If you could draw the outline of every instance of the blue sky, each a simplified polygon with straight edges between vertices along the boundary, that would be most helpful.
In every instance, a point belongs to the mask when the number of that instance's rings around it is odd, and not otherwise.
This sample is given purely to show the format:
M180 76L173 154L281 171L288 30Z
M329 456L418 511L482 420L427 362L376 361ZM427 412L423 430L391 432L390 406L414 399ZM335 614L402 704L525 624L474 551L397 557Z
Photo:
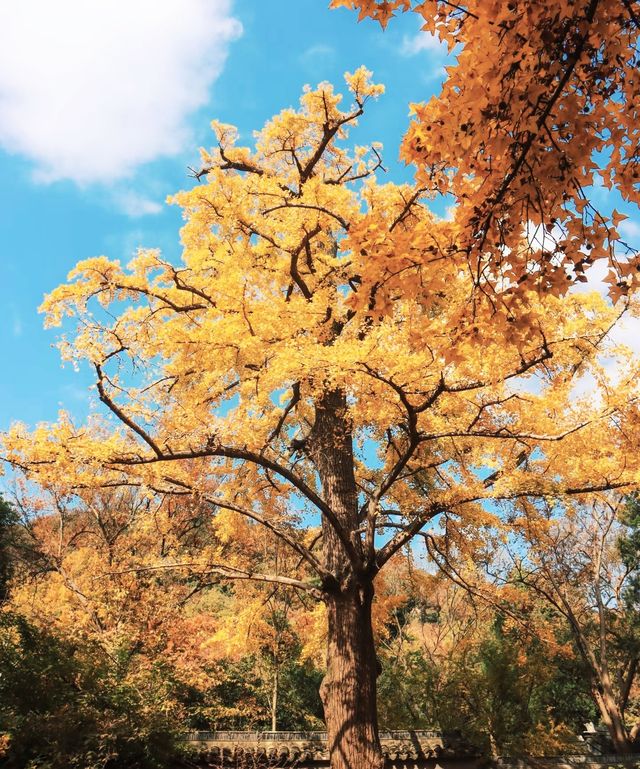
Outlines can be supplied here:
M59 284L78 260L101 253L126 262L138 246L157 247L174 259L179 253L180 210L164 205L165 196L192 184L186 167L198 163L198 147L211 144L210 121L214 118L237 125L244 140L278 110L296 104L303 85L328 80L341 87L343 73L365 63L387 87L387 94L369 109L358 130L358 142L382 140L390 178L401 179L410 173L397 163L399 140L408 121L408 103L425 99L438 89L446 59L438 43L418 32L417 18L405 16L385 32L371 22L356 23L356 15L344 9L329 11L328 0L236 0L172 0L159 4L151 0L59 0L23 0L0 9L0 288L3 310L0 321L4 365L0 377L0 431L16 419L30 424L55 419L61 407L83 417L92 398L89 373L61 365L55 345L56 331L45 331L37 308L45 294Z
M4 364L0 376L0 432L16 419L32 424L55 419L61 406L82 418L88 412L92 398L89 372L61 366L55 345L56 331L45 331L37 308L45 294L60 284L77 261L102 253L126 263L138 246L159 247L170 259L179 257L180 210L164 205L165 196L192 184L187 168L198 163L198 147L211 144L210 120L214 118L237 125L245 142L278 110L296 104L304 84L329 80L342 87L342 74L365 63L388 89L384 97L371 106L358 129L358 142L383 141L385 163L393 180L408 178L411 172L397 163L398 145L408 121L408 103L425 100L438 91L447 61L441 46L429 36L419 33L417 18L410 13L394 21L385 32L370 21L356 23L356 15L344 9L329 11L327 0L137 0L22 0L0 5L0 296L3 306L0 322ZM626 236L640 242L640 225L628 220ZM626 330L627 341L639 342L640 332L637 326Z

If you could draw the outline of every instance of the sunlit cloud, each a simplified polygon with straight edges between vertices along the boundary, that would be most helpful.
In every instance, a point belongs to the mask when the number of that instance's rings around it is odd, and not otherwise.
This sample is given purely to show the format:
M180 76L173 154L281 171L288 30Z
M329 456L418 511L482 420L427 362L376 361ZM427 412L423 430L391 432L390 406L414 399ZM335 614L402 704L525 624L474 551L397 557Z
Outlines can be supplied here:
M436 36L426 32L419 32L414 35L410 36L405 35L402 40L400 52L403 56L411 57L426 52L440 56L446 55L447 50L446 45L441 42Z
M132 191L128 191L119 193L114 196L114 201L118 209L131 218L136 218L144 216L159 214L163 209L162 203L151 199L145 196Z
M241 34L241 24L231 16L231 0L187 0L159 3L154 0L58 0L22 0L0 4L0 146L9 152L23 155L33 162L36 179L47 182L68 178L78 183L107 182L130 175L141 164L180 152L190 142L189 116L208 101L211 86L222 71L231 42Z

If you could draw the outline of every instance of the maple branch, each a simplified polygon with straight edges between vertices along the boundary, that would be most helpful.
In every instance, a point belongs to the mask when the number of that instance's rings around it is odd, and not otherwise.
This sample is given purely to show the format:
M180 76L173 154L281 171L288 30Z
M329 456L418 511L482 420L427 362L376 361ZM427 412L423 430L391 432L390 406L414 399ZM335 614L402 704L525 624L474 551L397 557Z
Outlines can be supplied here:
M640 17L637 16L631 4L630 0L622 0L623 4L627 10L631 19L637 27L640 27Z
M484 221L481 228L482 236L476 250L480 252L483 248L489 232L490 225L494 215L495 208L502 203L512 183L516 178L530 151L538 134L569 80L580 58L589 35L589 26L593 21L599 0L591 0L584 17L587 23L585 30L581 35L574 51L568 58L568 64L554 91L549 98L544 108L537 118L535 131L530 131L526 140L522 145L519 154L514 163L510 172L504 179L496 193L491 199L491 208Z
M417 189L405 204L402 210L389 227L389 232L393 231L397 225L401 223L406 217L409 214L410 210L419 198L422 193L427 189L422 187Z
M449 0L440 0L438 1L443 3L443 4L455 9L477 20L479 20L480 17L462 6L458 5L454 3Z

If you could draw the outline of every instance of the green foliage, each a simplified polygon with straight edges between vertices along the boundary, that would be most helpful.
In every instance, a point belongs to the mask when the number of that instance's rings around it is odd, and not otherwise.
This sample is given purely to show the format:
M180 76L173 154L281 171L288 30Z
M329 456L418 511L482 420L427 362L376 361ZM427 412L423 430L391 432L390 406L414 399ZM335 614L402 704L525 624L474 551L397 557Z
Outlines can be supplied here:
M625 533L621 536L618 542L618 547L621 558L630 575L625 593L625 601L629 609L636 612L640 611L640 497L637 492L628 497L621 521L626 529Z
M506 628L502 618L498 617L477 643L455 649L446 657L430 657L425 650L409 646L407 651L397 655L387 655L379 681L379 709L382 728L441 729L445 736L461 747L468 746L485 755L520 755L552 753L579 733L584 722L595 718L595 713L584 671L575 656L567 654L550 655L548 649L539 642Z
M438 671L420 651L413 650L399 657L394 658L389 655L383 655L381 659L382 672L378 680L378 705L381 727L385 729L422 729L437 728L439 724L434 689L438 684Z
M319 695L319 689L323 673L309 663L302 664L298 661L292 661L283 666L280 672L280 693L277 712L278 716L278 728L282 730L303 731L323 728L323 712L322 705Z
M136 671L131 656L124 650L111 659L97 648L87 645L82 647L58 637L51 632L37 628L19 616L4 613L0 618L0 727L0 765L9 769L119 769L160 769L179 753L176 730L177 724L171 711L172 698L161 666Z
M13 532L17 518L16 514L13 508L0 496L0 605L8 598L8 587L12 572L11 555L11 545L13 536Z
M272 668L255 655L247 655L238 661L220 660L216 672L217 683L204 691L192 687L184 690L182 701L189 714L185 729L194 730L226 730L269 731L271 727L270 703L272 694ZM288 731L323 729L322 706L318 692L323 673L308 662L302 662L296 658L281 665L279 673L279 690L277 714L278 729Z

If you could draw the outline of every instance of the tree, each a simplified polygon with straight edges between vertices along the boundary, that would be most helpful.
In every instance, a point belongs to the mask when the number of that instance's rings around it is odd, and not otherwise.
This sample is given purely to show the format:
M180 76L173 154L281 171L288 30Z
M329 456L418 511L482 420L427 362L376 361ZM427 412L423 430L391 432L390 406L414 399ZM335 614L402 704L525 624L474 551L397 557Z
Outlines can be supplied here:
M564 621L587 672L592 697L617 753L632 752L640 730L640 721L630 707L640 659L640 630L636 608L628 605L627 600L638 572L619 556L629 541L621 524L625 501L619 496L602 498L589 505L538 506L530 503L521 503L522 516L513 523L520 535L511 549L512 571L505 575L505 579L527 587L544 600Z
M414 117L400 149L403 160L416 166L416 183L421 189L453 196L457 236L448 244L451 257L471 273L477 306L486 305L499 323L520 312L520 303L531 287L562 296L572 283L586 281L585 270L599 259L606 266L610 297L615 300L638 286L638 246L622 241L618 227L626 217L616 211L600 213L594 205L590 189L600 184L618 191L625 202L640 204L639 59L640 10L635 0L550 0L495 2L476 0L458 3L446 0L331 0L332 7L347 6L385 26L396 12L416 12L425 34L436 35L458 59L450 68L440 94L425 104L412 105ZM418 284L413 291L429 302L429 287ZM398 289L390 267L385 292ZM369 245L370 254L388 247L372 238ZM422 266L412 269L417 280ZM525 226L529 237L521 237Z
M540 600L535 633L526 623L513 621L512 615L518 607L518 601L491 603L471 595L467 588L442 575L428 577L415 569L412 575L422 577L396 613L395 633L382 640L383 670L379 682L381 721L387 728L441 728L445 741L458 748L471 747L480 754L497 756L556 755L575 751L576 737L584 722L594 717L583 667L563 635L564 628L550 617L548 607Z
M623 527L618 543L618 549L620 557L628 573L626 588L624 592L623 599L628 611L636 613L640 612L640 502L637 492L626 497L626 503L621 512L620 521Z
M438 220L426 207L421 187L377 183L375 173L381 166L379 147L346 149L346 133L381 89L363 68L346 77L353 104L345 111L328 83L303 93L300 110L284 110L257 135L255 149L236 147L234 129L214 123L218 146L204 155L198 184L173 198L185 210L182 263L172 264L155 251L141 251L126 268L102 256L81 262L42 305L51 326L72 315L80 323L73 339L60 342L65 360L87 361L95 372L97 395L111 417L77 427L68 414L31 432L16 424L5 438L5 456L44 486L63 483L75 488L133 486L165 499L190 497L219 511L243 536L264 527L296 556L288 573L268 572L226 558L207 559L207 572L233 579L257 580L303 592L325 604L327 620L327 671L321 687L333 769L381 767L376 708L376 681L379 671L371 622L375 577L416 535L444 539L449 552L463 559L481 527L496 520L486 501L587 495L604 488L638 484L636 364L621 350L609 350L608 333L627 306L614 308L597 295L550 296L521 289L519 317L494 323L490 315L473 315L474 281L447 255L460 234L459 223ZM629 368L630 376L614 386L599 357L607 351ZM577 398L573 388L587 372L596 380L592 397Z
M223 558L228 562L287 568L286 559L292 557L267 530L242 538L242 527L186 498L151 499L129 488L85 490L74 496L53 488L34 496L28 494L18 473L14 498L14 547L15 578L8 607L35 628L53 632L61 640L102 657L102 664L116 666L124 679L140 669L148 671L162 667L172 698L164 704L179 716L183 732L195 728L267 728L277 714L284 728L311 728L320 710L317 693L318 670L300 658L300 642L294 626L311 608L277 586L243 582L232 586L207 572L207 558Z

